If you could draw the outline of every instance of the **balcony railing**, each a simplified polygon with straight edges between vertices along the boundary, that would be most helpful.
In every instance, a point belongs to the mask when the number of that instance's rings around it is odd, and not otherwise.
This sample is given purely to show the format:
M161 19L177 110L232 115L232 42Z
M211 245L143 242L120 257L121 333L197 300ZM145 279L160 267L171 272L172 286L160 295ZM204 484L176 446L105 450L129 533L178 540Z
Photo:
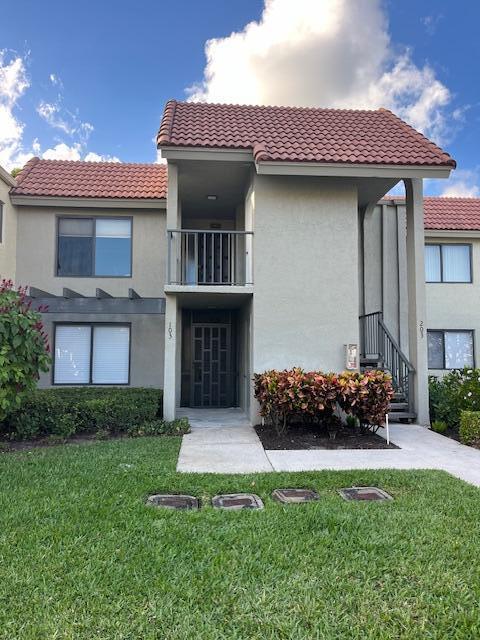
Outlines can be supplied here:
M168 284L210 286L215 285L236 286L249 285L253 284L252 254L253 244L253 232L247 231L180 230L168 230L168 261L167 278Z

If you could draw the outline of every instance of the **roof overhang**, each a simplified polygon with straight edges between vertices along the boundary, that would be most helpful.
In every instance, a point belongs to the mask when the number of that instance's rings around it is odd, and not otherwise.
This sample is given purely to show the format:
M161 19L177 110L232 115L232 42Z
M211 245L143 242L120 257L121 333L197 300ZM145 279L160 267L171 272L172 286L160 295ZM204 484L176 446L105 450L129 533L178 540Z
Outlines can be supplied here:
M401 165L338 163L291 162L283 161L265 161L255 162L253 152L249 150L199 147L159 147L163 157L170 161L185 160L224 161L246 162L254 164L257 173L265 175L291 175L341 177L392 178L399 180L406 178L448 178L453 167L449 166Z
M21 206L69 207L90 208L146 209L166 209L166 199L150 199L144 198L132 199L110 198L85 198L42 196L31 196L11 194L10 199L13 204Z
M399 180L405 178L448 178L453 167L442 166L386 165L343 163L325 163L277 162L263 161L255 164L258 174L277 175L291 175L345 177L386 178L395 178Z
M431 229L425 228L425 236L435 238L480 238L480 230L463 230Z

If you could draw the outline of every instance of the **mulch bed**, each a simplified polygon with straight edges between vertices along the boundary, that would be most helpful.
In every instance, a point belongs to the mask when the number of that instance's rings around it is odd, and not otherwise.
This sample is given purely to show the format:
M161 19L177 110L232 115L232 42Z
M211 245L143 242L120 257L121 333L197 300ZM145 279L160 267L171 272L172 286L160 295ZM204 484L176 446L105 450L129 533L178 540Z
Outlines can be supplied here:
M317 425L299 425L291 426L283 435L278 435L273 427L269 426L256 425L255 429L265 450L293 450L302 449L306 450L323 449L333 450L350 449L399 449L393 444L387 445L386 440L380 436L373 433L360 434L349 428L339 428L334 439L330 438L324 427Z

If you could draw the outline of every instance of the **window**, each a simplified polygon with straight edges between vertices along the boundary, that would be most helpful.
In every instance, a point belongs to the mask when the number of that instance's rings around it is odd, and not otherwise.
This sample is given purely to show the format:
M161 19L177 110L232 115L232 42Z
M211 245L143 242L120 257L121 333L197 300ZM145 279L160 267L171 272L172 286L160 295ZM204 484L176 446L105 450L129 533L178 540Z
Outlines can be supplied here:
M129 384L130 330L129 325L122 325L58 324L55 330L54 384Z
M432 283L438 282L451 283L469 283L472 281L471 274L471 245L459 244L427 244L425 247L425 259L426 281Z
M79 277L96 276L131 277L131 234L132 222L131 218L68 218L59 218L58 225L57 276L74 276Z
M428 344L428 365L429 369L454 369L466 367L474 367L473 343L473 331L469 330L456 331L448 330L430 330L427 332Z

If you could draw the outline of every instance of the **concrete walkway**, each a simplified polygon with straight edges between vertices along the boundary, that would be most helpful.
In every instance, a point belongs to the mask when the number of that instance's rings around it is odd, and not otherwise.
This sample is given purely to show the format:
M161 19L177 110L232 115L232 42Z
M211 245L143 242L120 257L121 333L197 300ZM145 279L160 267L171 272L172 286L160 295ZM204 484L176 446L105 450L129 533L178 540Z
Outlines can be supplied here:
M239 409L218 410L189 410L182 414L188 415L192 428L192 433L184 436L176 469L183 472L246 473L272 471L291 471L369 469L437 469L444 470L480 488L480 451L463 445L418 425L390 424L390 439L401 449L367 450L297 450L286 451L264 450L254 430ZM378 435L385 436L381 428Z
M240 409L180 409L177 413L179 417L185 416L189 418L192 429L191 433L183 436L182 443L177 464L177 471L204 473L208 472L223 473L245 473L273 471L273 467L269 461L258 437L246 417Z

